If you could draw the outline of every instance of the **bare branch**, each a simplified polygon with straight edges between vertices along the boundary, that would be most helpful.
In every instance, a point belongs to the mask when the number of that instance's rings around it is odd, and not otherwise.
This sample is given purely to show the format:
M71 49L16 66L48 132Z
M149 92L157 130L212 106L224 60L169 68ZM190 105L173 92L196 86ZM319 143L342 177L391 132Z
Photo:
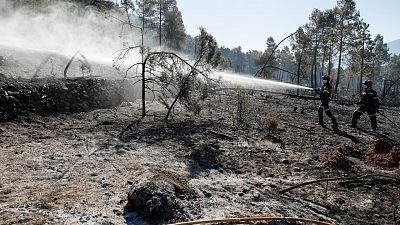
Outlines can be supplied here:
M305 186L312 184L323 182L332 181L337 181L341 180L350 181L358 181L366 178L379 177L395 180L396 182L400 182L400 179L394 177L383 175L363 175L365 176L355 177L343 177L327 178L319 179L311 181L309 181L297 184L291 187L284 189L278 192L282 194L291 190Z
M75 58L79 52L79 49L70 59L67 64L64 70L64 78L68 77L67 76L67 72L72 62Z

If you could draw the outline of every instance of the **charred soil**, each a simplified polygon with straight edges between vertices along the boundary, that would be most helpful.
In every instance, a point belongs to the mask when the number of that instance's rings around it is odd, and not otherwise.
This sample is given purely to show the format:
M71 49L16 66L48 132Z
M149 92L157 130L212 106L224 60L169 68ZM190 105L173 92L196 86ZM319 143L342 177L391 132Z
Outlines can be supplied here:
M0 224L162 224L192 220L231 217L274 216L297 217L331 222L335 224L399 224L400 180L398 162L400 131L381 115L377 133L369 133L369 120L365 114L359 122L360 129L351 128L346 125L351 119L354 106L332 103L333 112L339 122L340 133L333 132L327 120L326 127L316 125L318 102L275 95L247 93L245 101L239 101L240 95L233 91L221 93L208 100L199 116L192 116L179 105L169 123L163 120L166 110L157 103L149 103L148 116L142 119L140 104L134 103L110 109L102 109L74 114L43 117L31 114L20 116L10 122L2 123L0 129ZM400 123L399 108L384 108L380 112L396 123ZM387 145L391 148L380 152L379 145Z

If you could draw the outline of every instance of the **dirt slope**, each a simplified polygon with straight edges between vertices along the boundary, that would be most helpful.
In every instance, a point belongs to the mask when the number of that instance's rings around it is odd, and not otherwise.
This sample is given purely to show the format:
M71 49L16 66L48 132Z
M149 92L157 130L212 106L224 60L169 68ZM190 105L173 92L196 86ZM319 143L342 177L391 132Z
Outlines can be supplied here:
M65 68L72 56L73 55L62 55L56 52L50 51L43 51L32 49L19 48L17 47L0 45L0 74L3 74L9 77L33 78L54 77L60 78L64 77ZM117 79L122 78L125 74L114 69L109 62L105 63L98 61L93 61L90 59L84 63L81 56L78 54L70 65L66 73L67 77L77 77L93 75L93 76ZM87 62L90 69L90 73L87 67L81 67Z

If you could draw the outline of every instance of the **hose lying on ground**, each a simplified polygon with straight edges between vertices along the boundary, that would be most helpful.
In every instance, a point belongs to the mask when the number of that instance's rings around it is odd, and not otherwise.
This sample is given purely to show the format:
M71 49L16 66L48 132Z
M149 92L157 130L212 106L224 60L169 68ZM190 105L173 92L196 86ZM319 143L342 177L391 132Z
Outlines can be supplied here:
M234 218L215 219L213 220L203 220L184 222L169 224L170 225L188 225L209 224L225 223L244 222L250 222L269 221L284 221L305 222L309 222L318 225L335 225L332 223L314 220L305 219L301 218L289 217L271 217L261 216L259 217L254 217Z

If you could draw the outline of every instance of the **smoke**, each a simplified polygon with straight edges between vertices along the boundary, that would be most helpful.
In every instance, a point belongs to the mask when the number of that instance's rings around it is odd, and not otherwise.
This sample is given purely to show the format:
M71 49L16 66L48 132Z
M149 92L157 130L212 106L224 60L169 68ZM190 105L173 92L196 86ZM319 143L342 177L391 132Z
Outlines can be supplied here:
M95 61L111 65L116 53L125 46L134 46L140 45L140 30L129 29L129 26L124 26L120 20L124 20L123 15L117 11L102 13L92 7L84 7L80 5L64 2L58 2L50 1L40 6L13 8L11 1L0 0L0 45L25 49L29 49L47 51L64 55L71 56L78 51L88 58L89 61ZM139 60L139 48L126 60Z

